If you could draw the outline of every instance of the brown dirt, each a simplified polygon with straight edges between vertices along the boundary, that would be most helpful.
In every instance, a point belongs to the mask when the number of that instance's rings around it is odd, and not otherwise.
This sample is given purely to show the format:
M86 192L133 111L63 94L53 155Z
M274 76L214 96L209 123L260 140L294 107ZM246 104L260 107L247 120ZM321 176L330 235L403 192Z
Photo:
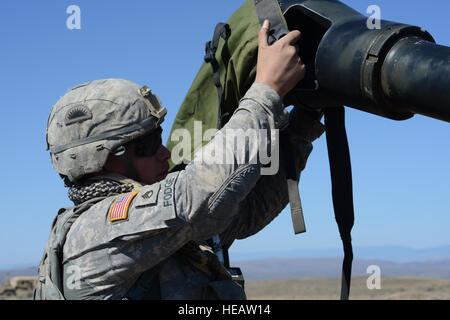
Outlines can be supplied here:
M350 299L357 300L450 300L450 279L444 279L422 278L400 277L385 277L381 279L381 288L369 290L366 283L367 278L363 277L353 277L350 298ZM268 280L260 281L247 281L245 287L248 300L254 300L258 299L265 300L337 300L340 296L340 279L336 278L298 278L296 279ZM0 300L6 299L11 300L30 300L32 297L32 291L28 292L21 292L18 296L8 297L0 297Z
M381 279L381 288L369 290L366 283L367 278L363 277L353 277L351 286L350 299L357 300L431 300L450 299L450 279L444 279L422 278L398 277L385 277ZM340 298L340 279L336 278L304 278L300 279L266 280L264 281L247 281L245 287L248 299L287 300L334 300Z

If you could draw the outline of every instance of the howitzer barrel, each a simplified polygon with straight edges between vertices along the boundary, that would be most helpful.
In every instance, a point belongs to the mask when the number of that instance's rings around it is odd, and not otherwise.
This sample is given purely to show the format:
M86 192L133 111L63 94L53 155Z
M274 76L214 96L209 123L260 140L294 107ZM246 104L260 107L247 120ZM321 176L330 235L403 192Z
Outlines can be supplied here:
M411 37L402 39L394 45L388 53L381 69L381 83L383 91L390 104L401 106L415 113L450 122L450 47L437 45L431 42L423 40L417 37Z
M298 29L303 33L299 53L306 65L306 76L290 94L287 103L302 106L311 109L319 109L343 105L396 120L404 120L410 118L415 114L419 114L450 122L450 48L436 44L432 36L419 27L380 19L378 28L372 28L368 22L368 18L337 0L286 0L279 2L284 15L290 29Z

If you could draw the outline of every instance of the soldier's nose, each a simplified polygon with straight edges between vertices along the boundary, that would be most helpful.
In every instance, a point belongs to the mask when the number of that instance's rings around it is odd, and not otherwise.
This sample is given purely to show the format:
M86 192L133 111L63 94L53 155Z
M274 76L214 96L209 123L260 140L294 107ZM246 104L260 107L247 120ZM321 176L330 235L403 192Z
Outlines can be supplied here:
M163 145L161 145L158 150L157 152L157 156L159 161L164 162L169 160L171 156L171 152Z

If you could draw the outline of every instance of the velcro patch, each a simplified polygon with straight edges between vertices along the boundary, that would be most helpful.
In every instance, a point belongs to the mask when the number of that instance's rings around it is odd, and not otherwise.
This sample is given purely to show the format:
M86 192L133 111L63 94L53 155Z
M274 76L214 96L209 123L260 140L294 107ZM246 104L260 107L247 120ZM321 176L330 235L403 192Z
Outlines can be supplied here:
M148 207L146 206L156 205L158 201L158 196L160 188L160 183L155 183L151 185L148 185L142 188L140 194L136 197L134 205L137 208Z
M131 201L139 192L140 191L134 191L136 192L125 193L118 196L115 200L110 209L109 214L109 221L113 222L114 221L127 219L127 215L129 206Z

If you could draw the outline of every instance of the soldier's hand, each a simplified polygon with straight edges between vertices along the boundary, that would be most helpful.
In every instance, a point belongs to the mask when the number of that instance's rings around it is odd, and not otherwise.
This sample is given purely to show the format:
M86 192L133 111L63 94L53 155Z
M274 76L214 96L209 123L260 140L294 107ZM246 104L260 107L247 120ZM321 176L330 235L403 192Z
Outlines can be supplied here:
M296 30L290 32L272 45L268 45L268 33L270 25L269 21L265 20L259 34L257 70L255 81L265 83L272 87L282 98L304 77L305 71L305 66L298 54L295 45L301 37L300 31Z

